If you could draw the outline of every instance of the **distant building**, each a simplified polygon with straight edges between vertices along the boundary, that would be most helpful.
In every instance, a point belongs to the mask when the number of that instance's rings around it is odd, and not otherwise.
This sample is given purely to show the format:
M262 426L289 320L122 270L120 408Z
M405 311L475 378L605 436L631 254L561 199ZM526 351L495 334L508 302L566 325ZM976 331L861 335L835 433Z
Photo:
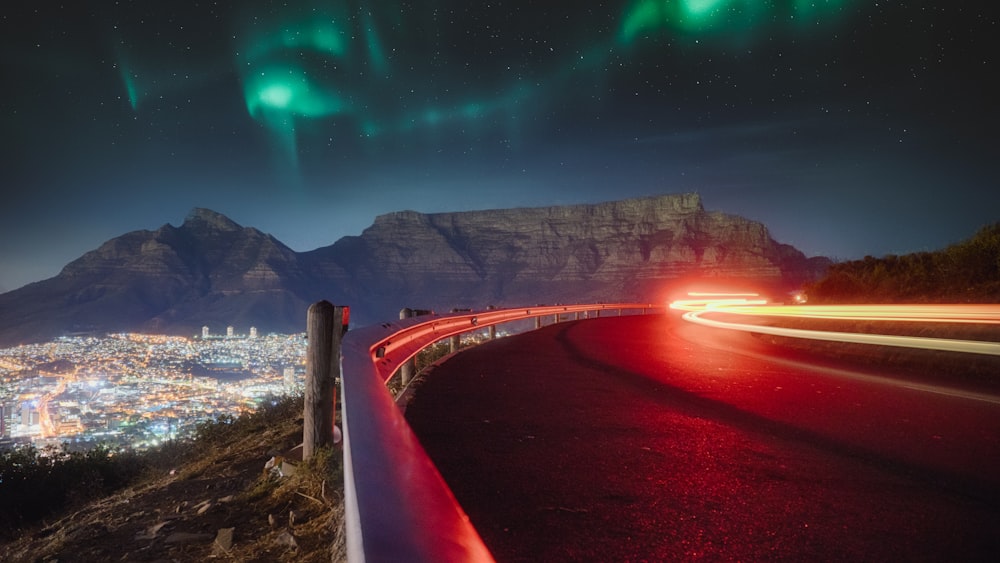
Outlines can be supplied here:
M250 338L257 338L257 336L258 336L256 327L250 327L250 332L249 334Z
M4 438L9 437L9 422L10 410L8 406L4 404L0 403L0 438Z
M202 339L208 339L210 336L209 327L207 326L203 326L202 329Z
M234 327L232 326L228 326L227 328L226 337L229 338L233 338L234 334Z
M22 427L23 425L26 431L31 426L39 424L39 419L40 415L36 407L29 401L25 401L22 406L21 421Z
M289 366L284 368L283 372L284 384L287 391L293 391L295 387L295 371L294 367Z

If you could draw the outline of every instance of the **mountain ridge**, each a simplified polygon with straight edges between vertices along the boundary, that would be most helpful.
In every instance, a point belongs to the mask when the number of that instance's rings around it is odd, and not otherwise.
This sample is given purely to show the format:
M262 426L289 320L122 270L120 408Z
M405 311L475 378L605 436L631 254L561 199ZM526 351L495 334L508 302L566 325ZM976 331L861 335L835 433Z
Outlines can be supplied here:
M0 345L45 340L61 334L132 331L190 335L209 325L214 333L230 325L270 332L301 332L309 304L322 298L352 306L352 318L359 325L394 318L403 306L442 310L453 307L518 306L526 303L633 300L654 302L662 297L664 286L687 276L743 280L774 288L791 289L816 278L830 262L822 257L808 258L791 246L775 242L764 224L735 215L705 210L698 194L689 193L620 200L605 203L426 214L410 210L379 215L360 235L343 237L327 246L296 253L273 236L235 222L224 215L205 208L194 208L179 227L166 224L155 230L135 230L110 240L66 265L57 276L0 295Z

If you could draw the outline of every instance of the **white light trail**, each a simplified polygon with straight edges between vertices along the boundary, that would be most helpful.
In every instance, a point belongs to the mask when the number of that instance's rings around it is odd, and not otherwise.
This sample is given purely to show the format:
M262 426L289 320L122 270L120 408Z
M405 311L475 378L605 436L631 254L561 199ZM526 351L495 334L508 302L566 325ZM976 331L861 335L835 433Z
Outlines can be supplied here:
M766 305L764 300L750 299L753 295L717 294L713 296L702 294L688 294L699 298L674 301L669 307L687 312L681 317L690 322L716 328L796 338L972 353L1000 356L1000 343L996 342L843 332L797 329L729 322L705 318L702 316L714 312L751 316L851 320L871 322L895 321L1000 325L1000 305L859 305L837 306L784 306Z

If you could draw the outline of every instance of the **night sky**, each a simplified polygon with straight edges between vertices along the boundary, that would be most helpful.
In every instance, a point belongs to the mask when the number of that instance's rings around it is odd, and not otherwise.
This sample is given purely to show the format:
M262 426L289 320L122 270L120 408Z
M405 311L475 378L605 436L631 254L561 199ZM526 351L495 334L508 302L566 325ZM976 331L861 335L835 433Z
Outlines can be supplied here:
M993 1L619 0L427 1L40 1L6 4L0 17L2 160L0 164L0 292L56 275L64 264L124 232L181 223L192 207L206 207L273 235L296 250L309 250L361 232L378 214L403 209L431 212L587 203L666 193L700 192L707 207L764 221L775 238L811 254L843 259L940 248L1000 219L998 117L999 9Z

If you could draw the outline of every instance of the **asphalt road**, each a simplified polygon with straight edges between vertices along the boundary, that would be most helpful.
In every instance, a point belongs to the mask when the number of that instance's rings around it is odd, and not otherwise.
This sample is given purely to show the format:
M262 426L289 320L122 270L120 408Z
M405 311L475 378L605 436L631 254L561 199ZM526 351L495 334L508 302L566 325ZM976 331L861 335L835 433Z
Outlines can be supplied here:
M498 561L822 560L827 561L995 561L1000 553L1000 384L966 392L945 381L924 381L913 389L902 379L833 366L814 367L748 335L729 335L681 322L676 316L650 315L563 323L465 350L434 370L420 386L406 412L407 419Z

